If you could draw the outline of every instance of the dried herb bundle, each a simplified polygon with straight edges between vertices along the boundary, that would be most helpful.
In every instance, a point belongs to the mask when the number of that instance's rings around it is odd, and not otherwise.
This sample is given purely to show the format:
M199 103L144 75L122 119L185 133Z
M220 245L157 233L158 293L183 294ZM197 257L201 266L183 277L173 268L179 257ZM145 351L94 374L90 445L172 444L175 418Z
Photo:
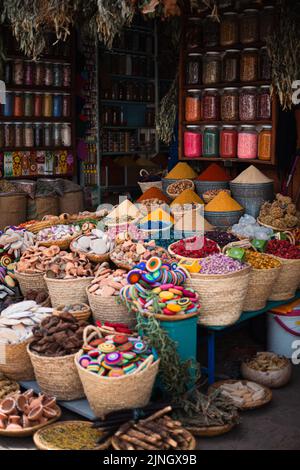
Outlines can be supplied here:
M161 101L156 119L156 128L159 137L162 141L168 145L171 143L174 135L174 129L176 118L177 113L178 91L178 74L177 74L167 94L163 97Z

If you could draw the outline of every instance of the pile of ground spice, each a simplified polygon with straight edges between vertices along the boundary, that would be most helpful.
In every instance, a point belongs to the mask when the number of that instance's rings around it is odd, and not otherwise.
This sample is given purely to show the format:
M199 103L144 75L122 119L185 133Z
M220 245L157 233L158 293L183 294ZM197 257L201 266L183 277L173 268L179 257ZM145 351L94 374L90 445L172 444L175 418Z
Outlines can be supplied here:
M187 163L183 162L179 162L165 177L167 179L195 179L197 178L197 174Z
M248 184L255 184L270 183L274 181L272 180L266 176L259 170L254 166L252 165L245 170L236 178L231 182L233 183Z
M221 182L226 182L230 180L230 178L227 174L225 170L220 166L217 164L213 163L209 165L207 169L202 172L198 177L197 179L200 181Z
M206 205L205 210L207 212L222 212L239 211L243 209L238 202L233 199L226 191L221 191L215 198Z
M154 222L158 222L158 221L167 223L169 224L174 222L173 216L160 208L158 208L150 213L141 220L140 223L141 225L148 222L149 221Z
M147 190L138 198L137 202L140 203L146 200L157 199L167 204L170 202L168 198L160 189L155 187L152 187Z
M196 211L191 211L183 213L183 215L178 216L175 215L174 231L187 232L209 231L213 229L213 226L200 214Z
M194 191L190 189L187 189L184 191L178 196L176 198L172 203L171 206L172 207L176 205L195 204L204 204L201 198Z

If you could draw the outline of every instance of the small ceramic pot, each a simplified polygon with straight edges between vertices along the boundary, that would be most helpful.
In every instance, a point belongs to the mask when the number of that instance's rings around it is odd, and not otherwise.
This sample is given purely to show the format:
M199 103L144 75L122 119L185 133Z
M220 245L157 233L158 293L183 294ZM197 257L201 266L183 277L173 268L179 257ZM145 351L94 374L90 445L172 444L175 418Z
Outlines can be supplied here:
M6 415L11 415L15 414L17 410L16 407L16 403L14 399L9 397L3 400L0 407L0 411Z
M53 408L46 406L43 409L43 416L48 419L52 419L56 417L57 415L57 410L56 410Z
M27 390L27 391L23 393L23 395L27 400L31 399L34 395L34 390L32 389L31 389Z
M16 398L16 406L18 410L18 411L23 412L27 404L27 400L25 396L23 395L21 395Z
M20 423L21 422L21 418L19 416L11 415L9 418L8 424L6 429L9 431L15 431L22 430L22 427Z
M43 411L43 407L42 405L38 405L38 406L31 408L29 413L28 418L31 421L38 421L42 417Z

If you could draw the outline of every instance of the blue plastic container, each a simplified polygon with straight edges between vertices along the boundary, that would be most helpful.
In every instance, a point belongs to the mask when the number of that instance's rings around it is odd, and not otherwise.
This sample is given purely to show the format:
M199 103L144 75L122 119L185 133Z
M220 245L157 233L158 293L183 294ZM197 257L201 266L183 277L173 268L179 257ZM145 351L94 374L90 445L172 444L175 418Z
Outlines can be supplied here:
M168 333L169 337L177 343L177 351L179 355L182 362L189 360L196 361L197 355L197 326L198 316L185 319L183 316L183 320L171 321L160 321L162 328Z

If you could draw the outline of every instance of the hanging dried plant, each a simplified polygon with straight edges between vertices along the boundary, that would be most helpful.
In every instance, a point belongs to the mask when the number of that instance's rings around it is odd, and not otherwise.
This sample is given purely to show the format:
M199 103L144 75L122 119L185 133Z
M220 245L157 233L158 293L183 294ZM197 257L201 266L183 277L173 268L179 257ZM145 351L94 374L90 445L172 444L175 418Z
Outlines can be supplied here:
M300 79L300 31L299 27L300 21L300 10L298 2L290 2L286 0L281 0L278 4L279 9L278 14L278 23L273 35L267 39L268 52L271 60L272 68L272 93L277 93L281 105L284 110L292 109L292 96L294 91L292 85L294 81Z
M177 74L168 92L161 101L156 119L156 129L160 140L169 145L172 141L174 137L174 128L176 120L177 113L178 91L178 74Z

